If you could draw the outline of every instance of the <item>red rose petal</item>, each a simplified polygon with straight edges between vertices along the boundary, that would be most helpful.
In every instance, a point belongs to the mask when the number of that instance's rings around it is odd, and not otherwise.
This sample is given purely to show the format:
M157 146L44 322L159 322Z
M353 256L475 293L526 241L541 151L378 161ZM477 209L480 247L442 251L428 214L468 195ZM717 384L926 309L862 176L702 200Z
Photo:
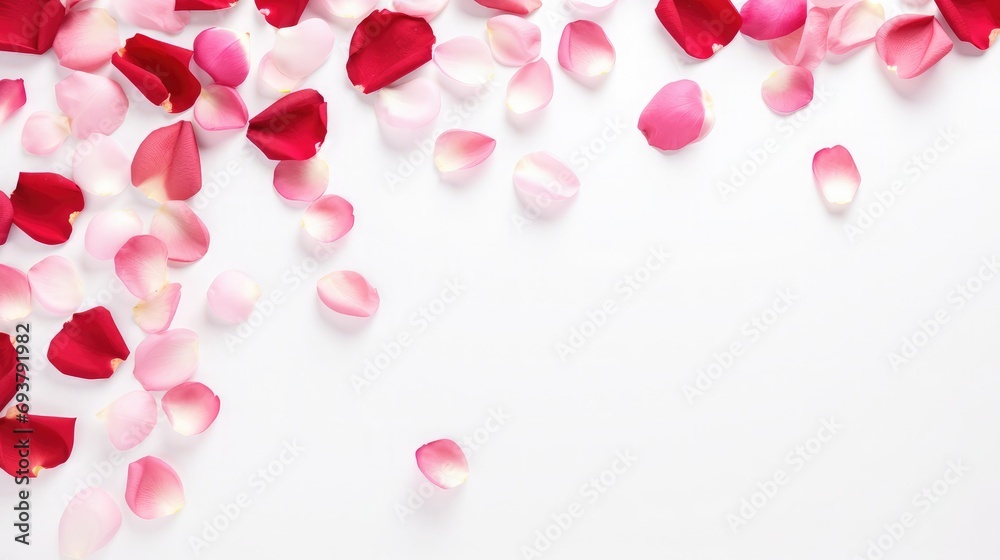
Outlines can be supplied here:
M13 208L10 199L6 193L0 192L0 245L5 244L8 238L10 229L13 223Z
M688 55L700 59L707 59L723 47L729 44L740 30L742 23L740 14L729 0L660 0L655 11L658 18L661 23Z
M60 0L4 0L0 5L0 51L5 51L32 54L43 54L51 48L60 26L66 14L66 9Z
M914 14L904 14L886 21L878 30L875 40L877 53L891 71L903 79L911 79L925 72L953 49L953 43L934 16Z
M140 34L136 35L126 41L125 46L112 56L112 63L151 102L162 107L169 113L183 112L193 106L201 91L201 84L189 69L189 64L194 52Z
M0 124L2 124L15 112L25 105L26 101L26 95L23 79L0 79Z
M247 136L250 141L259 148L268 159L277 160L305 160L314 157L327 136L327 105L322 95L312 89L304 89L290 94L283 97L249 121Z
M934 0L944 18L959 39L972 44L981 50L985 50L993 44L1000 33L1000 3L995 0Z
M6 416L0 419L0 468L15 478L35 478L42 469L56 467L66 462L73 451L74 440L75 418L52 417L26 414L22 415L12 406ZM18 442L29 438L30 454L23 463L17 450ZM31 432L21 434L22 430Z
M0 332L0 406L4 406L12 400L17 392L18 377L17 366L18 365L17 354L13 342L13 338L8 334Z
M100 306L75 314L66 322L52 340L47 353L47 358L54 367L65 375L86 379L107 379L114 373L119 364L128 358L130 352L119 331L110 313L106 308Z
M365 94L371 93L407 75L432 59L432 48L436 40L432 28L425 19L383 9L371 13L357 26L351 41L347 66L347 73L352 83Z
M139 146L132 162L131 169L132 183L150 198L162 203L171 200L187 200L199 192L202 185L202 176L200 154L193 127L190 121L180 121L172 125L155 130L148 135Z
M13 223L33 239L43 244L52 245L62 244L68 240L72 232L72 223L84 206L84 199L80 188L70 180L60 175L46 172L34 173L22 172L19 176L17 186L9 198L13 209Z
M297 24L309 0L255 0L256 6L269 25L277 28L281 28L293 26Z

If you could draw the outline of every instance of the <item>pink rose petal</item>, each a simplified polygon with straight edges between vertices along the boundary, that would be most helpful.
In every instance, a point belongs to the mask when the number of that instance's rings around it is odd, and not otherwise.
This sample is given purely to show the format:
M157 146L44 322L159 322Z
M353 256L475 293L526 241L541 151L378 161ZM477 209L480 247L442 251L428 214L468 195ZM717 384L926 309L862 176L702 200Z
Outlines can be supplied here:
M325 193L330 180L330 172L328 164L316 155L315 157L302 161L288 160L280 161L275 168L273 182L276 192L285 199L295 201L313 202Z
M372 12L379 0L320 0L321 4L328 12L337 17L348 19L354 19L366 16Z
M69 315L75 312L83 303L84 293L82 280L76 268L71 261L61 256L52 255L43 259L30 268L27 275L32 295L41 306L50 312L59 315Z
M13 217L14 215L13 206L7 194L0 191L0 246L7 242L10 230L13 224Z
M394 10L403 13L417 17L421 17L430 20L437 16L447 5L450 0L394 0L393 3Z
M469 467L467 459L460 446L451 440L441 439L421 446L416 452L416 459L419 470L430 482L443 489L452 489L462 484L467 480L469 473Z
M170 283L139 302L133 309L133 317L135 322L144 332L152 334L160 333L168 329L176 313L181 295L181 285L176 283Z
M196 214L186 203L179 201L168 201L161 206L153 216L150 227L150 234L160 240L166 245L168 253L168 260L175 262L194 262L201 259L207 253L210 242L210 237L208 229Z
M162 399L161 405L171 425L175 431L186 436L201 434L210 427L217 417L220 411L220 399L209 387L197 382L187 382L176 386L165 393Z
M131 160L115 139L95 132L77 146L73 161L73 179L82 190L97 196L112 196L122 193L130 184L130 170Z
M190 20L190 14L186 12L175 12L175 0L112 0L112 4L121 18L128 22L141 28L159 30L168 33L179 33Z
M806 0L748 0L743 6L740 11L743 22L740 32L752 38L763 41L778 38L789 34L804 25L807 17L807 5Z
M75 137L83 139L94 133L109 135L118 129L124 121L129 107L129 102L121 86L115 81L105 77L81 72L75 72L55 85L57 104L62 112L70 119L72 133Z
M522 66L539 58L541 49L541 31L537 25L521 17L504 13L487 20L487 30L491 50L496 61L507 66Z
M591 21L579 20L567 24L563 31L559 45L558 58L560 65L567 71L586 77L594 77L609 73L615 64L616 54L613 46L601 26Z
M479 4L486 7L521 15L526 15L540 8L542 4L542 0L474 0Z
M879 29L876 36L876 49L880 58L899 78L906 79L914 78L925 72L951 51L954 45L942 27L933 16L909 14L895 17L885 22Z
M412 129L421 127L433 121L441 111L441 95L438 86L433 82L425 78L416 78L408 82L395 86L388 86L378 90L375 105L375 112L378 119L382 124L392 127Z
M453 129L443 132L436 140L433 155L436 166L440 172L445 173L468 169L477 166L488 158L493 152L497 142L488 136L472 131Z
M195 39L193 45L193 56L195 63L207 73L215 83L225 86L234 87L241 85L246 79L249 73L250 63L250 34L219 27L212 27L201 32Z
M167 262L168 250L166 245L159 239L151 235L138 235L128 240L115 255L114 260L116 274L131 294L139 298L143 299L159 290L167 284Z
M27 275L19 270L0 263L0 319L8 321L18 321L28 316L31 311L31 291Z
M334 34L328 23L320 19L312 18L303 21L294 26L276 30L274 47L270 54L271 60L280 73L292 78L301 79L311 74L321 67L331 54L334 44Z
M319 241L326 243L333 242L341 238L353 228L355 218L353 212L353 206L346 200L339 196L333 195L326 195L319 198L308 207L302 220L302 224L309 235Z
M235 88L212 83L204 88L194 106L194 119L203 129L212 131L240 129L247 125L249 118L248 110L242 98Z
M221 273L215 278L209 288L207 295L207 302L214 316L224 323L233 324L239 324L250 318L262 293L258 284L249 276L241 271L231 270Z
M813 71L825 57L827 50L827 37L830 26L830 15L826 9L818 8L811 8L807 14L806 22L803 27L785 36L769 41L768 46L771 52L782 62L789 65L796 65Z
M143 222L132 209L103 211L95 216L88 225L85 237L85 249L92 256L100 260L108 260L114 258L123 245L130 239L141 234L143 230Z
M813 171L818 191L826 202L835 207L850 204L854 198L861 181L861 177L853 158L848 150L842 146L839 145L819 150L815 155L813 161Z
M295 90L303 83L303 78L294 78L281 73L273 61L272 56L269 52L262 58L258 67L258 78L261 84L278 93L285 94Z
M840 7L847 3L847 2L851 0L812 0L812 4L820 8L825 9L835 9Z
M111 57L121 46L117 23L106 10L99 8L89 8L81 10L74 10L67 14L54 40L53 48L61 66L75 70L94 71L110 61Z
M132 182L136 187L150 198L161 203L171 200L187 200L199 192L202 186L202 178L200 152L191 121L179 121L171 125L154 130L141 142L133 159L131 168Z
M808 69L796 66L785 66L771 74L762 84L762 96L765 103L771 110L781 114L788 114L793 113L806 106L812 101L814 93L814 79L812 74Z
M638 126L650 145L661 150L678 150L692 143L700 141L712 130L715 121L711 98L697 83L689 80L681 80L666 85L657 93L641 113Z
M516 190L523 196L531 200L545 199L550 200L566 200L575 196L580 188L580 182L577 176L569 167L556 157L546 152L537 152L526 155L516 163L513 179Z
M71 560L79 560L99 550L108 544L119 531L122 521L121 510L109 493L98 487L87 487L75 495L68 503L59 521L58 538L60 555Z
M616 5L617 0L566 0L566 5L572 10L578 14L590 17L598 15L607 11Z
M338 313L356 317L370 317L378 310L380 299L377 291L362 275L352 271L335 271L321 278L317 283L317 291L320 299L326 307Z
M182 482L176 472L165 462L155 457L148 456L129 464L125 497L129 509L142 519L153 519L171 515L181 510L186 505Z
M25 105L26 101L26 95L23 79L0 79L0 126L15 112Z
M105 426L110 440L114 448L120 451L128 450L137 446L147 438L154 428L157 422L157 408L155 398L149 393L145 391L133 391L120 397L98 413L98 417L105 422Z
M553 93L553 82L551 69L544 59L540 59L523 67L515 73L508 84L506 95L507 106L514 114L525 114L537 111L546 107L552 99Z
M36 155L48 155L54 153L65 141L70 134L70 122L68 118L62 115L48 112L35 112L30 115L24 125L21 138L23 147L26 152Z
M874 41L878 31L885 21L885 12L881 4L867 0L853 0L839 10L834 16L830 23L828 45L830 52L837 54L842 54Z
M454 80L465 85L476 86L489 82L494 76L495 68L489 47L482 40L467 36L461 36L437 45L433 53L433 61L445 75Z
M163 391L174 387L190 379L198 368L198 335L189 329L173 329L150 335L140 343L135 352L134 375L146 391Z

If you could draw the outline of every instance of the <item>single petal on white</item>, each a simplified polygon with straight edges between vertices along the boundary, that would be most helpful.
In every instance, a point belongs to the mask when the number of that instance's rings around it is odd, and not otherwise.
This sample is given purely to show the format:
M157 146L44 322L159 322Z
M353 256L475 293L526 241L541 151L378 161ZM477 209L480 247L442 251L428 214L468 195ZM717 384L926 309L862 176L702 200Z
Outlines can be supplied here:
M27 276L19 270L0 263L0 319L8 321L17 321L28 316L31 311L31 293L30 286Z
M110 440L115 449L122 451L128 450L137 446L145 440L155 427L157 420L157 408L155 398L149 393L145 391L134 391L121 396L97 414L104 422Z
M106 546L119 531L122 521L121 510L109 493L98 487L87 487L79 492L68 502L59 522L58 536L60 556L73 560L82 559Z
M61 315L69 315L78 310L84 300L84 293L82 280L76 268L71 261L61 256L52 255L43 259L30 268L27 274L32 294L42 307L54 314Z
M86 192L99 196L112 196L122 193L131 183L131 159L114 138L95 132L77 146L73 161L73 180Z
M508 108L515 114L525 114L540 110L546 107L553 97L553 82L551 70L543 58L528 64L516 72L508 84L506 98Z
M193 108L195 121L206 130L212 131L240 129L247 125L249 117L247 108L241 96L234 88L217 84L211 84L203 88Z
M495 68L488 46L481 40L474 37L462 36L442 43L436 46L433 53L434 62L445 75L454 80L465 85L478 86L486 83L493 79Z
M164 391L190 379L197 370L199 353L198 344L199 339L196 333L187 329L174 329L150 335L140 343L135 352L134 375L146 391Z
M516 189L530 200L546 199L551 200L565 200L571 198L577 194L580 184L578 177L567 165L553 155L546 152L535 152L525 156L516 163L513 179Z
M488 37L493 56L499 64L510 66L522 66L537 59L540 55L541 49L541 32L539 27L533 23L517 15L505 14L490 18L487 22Z
M144 332L153 334L163 332L169 328L176 313L181 295L181 285L177 283L170 283L139 302L133 309L133 317L135 322Z
M133 237L142 234L143 224L141 218L131 209L111 210L101 212L94 216L88 225L85 236L85 248L90 255L100 260L107 260L112 259L126 242Z
M412 129L421 127L433 121L441 111L441 94L437 84L425 78L417 78L408 82L395 86L384 87L378 91L375 103L376 115L380 122L391 127Z
M285 199L295 201L313 202L325 193L330 181L330 170L328 164L318 156L301 161L290 160L280 161L274 169L273 182L276 192Z
M64 142L70 133L70 123L68 118L63 115L47 112L35 112L29 116L22 130L22 146L26 152L36 155L48 155L54 153Z
M230 324L239 324L249 319L262 294L260 286L248 275L240 271L230 270L221 273L215 278L209 288L207 295L207 302L214 316L223 322Z
M292 78L303 78L313 73L330 57L334 44L334 34L328 23L318 18L313 18L305 20L294 26L277 30L274 47L270 54L272 62L281 73Z
M497 142L492 138L477 132L455 129L443 132L436 140L433 155L436 166L442 174L472 168L486 160L494 151Z
M172 427L177 433L187 436L200 434L207 430L216 419L220 411L220 399L209 387L197 382L185 382L167 391L162 398L161 405Z

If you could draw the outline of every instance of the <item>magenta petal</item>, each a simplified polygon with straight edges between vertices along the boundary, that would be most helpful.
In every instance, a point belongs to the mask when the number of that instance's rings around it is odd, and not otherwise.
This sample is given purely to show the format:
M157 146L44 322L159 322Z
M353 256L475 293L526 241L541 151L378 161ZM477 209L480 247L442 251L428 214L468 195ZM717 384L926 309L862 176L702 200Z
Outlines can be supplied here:
M789 34L804 25L807 17L807 5L806 0L748 0L743 6L740 11L743 22L741 33L758 40L766 40L775 39Z
M849 204L853 200L861 182L861 176L852 156L845 147L839 145L819 150L815 155L813 161L813 171L819 193L828 204L835 206L841 206Z
M336 241L348 233L353 227L355 220L353 212L353 207L347 200L335 195L326 195L321 197L308 207L302 220L302 224L309 235L321 242L328 243Z
M144 391L133 391L118 398L99 413L98 417L103 420L110 440L115 449L122 451L132 449L144 441L155 427L157 420L157 410L155 398L149 393Z
M25 105L26 101L26 95L23 79L0 79L0 125L2 125L12 114Z
M190 379L198 368L198 335L189 329L172 329L161 333L148 335L135 350L134 375L146 391L163 391L174 387Z
M195 63L207 73L215 83L225 86L234 87L238 86L244 82L249 74L250 62L250 34L219 27L213 27L203 31L195 38L193 48L193 56Z
M329 308L334 311L345 315L357 317L369 317L377 311L380 303L380 298L376 289L359 273L351 271L337 271L329 274L320 279L317 284L317 291L321 301Z
M211 389L201 383L193 382L185 382L167 391L162 398L161 405L171 425L176 432L186 436L199 434L208 429L218 416L220 409L220 400Z
M462 484L467 480L469 473L469 467L467 459L460 446L451 440L441 439L421 446L416 452L416 459L419 470L430 482L443 489L452 489Z
M786 66L771 74L762 84L762 97L769 108L777 113L786 114L793 113L806 106L812 101L814 93L814 79L812 74L808 69L797 66Z
M666 85L657 93L641 113L638 126L650 145L662 150L678 150L705 137L713 128L715 119L710 96L695 82L688 80L681 80Z
M13 217L14 213L12 204L7 194L0 191L0 246L7 242L10 230L13 223Z
M111 57L121 46L117 23L106 10L99 8L88 8L77 11L71 11L66 17L55 39L53 47L61 65L67 68L84 71L94 71L110 61Z
M60 556L74 560L81 559L106 546L119 531L122 521L121 510L110 494L98 487L87 487L79 492L68 502L59 522L58 535Z
M507 87L506 98L508 109L517 114L525 114L537 111L546 107L552 99L554 86L551 70L547 62L542 58L519 69L512 77Z
M139 517L145 519L153 519L174 514L181 510L186 504L182 482L176 472L165 462L155 457L148 456L129 464L125 497L128 507Z
M440 172L445 173L467 169L477 166L488 158L494 151L496 144L494 139L482 134L471 131L454 129L443 132L436 140L433 155L435 163Z
M895 17L885 22L880 28L876 36L876 48L880 57L890 69L903 79L913 78L925 72L951 51L954 44L941 26L933 16L926 16L909 14Z

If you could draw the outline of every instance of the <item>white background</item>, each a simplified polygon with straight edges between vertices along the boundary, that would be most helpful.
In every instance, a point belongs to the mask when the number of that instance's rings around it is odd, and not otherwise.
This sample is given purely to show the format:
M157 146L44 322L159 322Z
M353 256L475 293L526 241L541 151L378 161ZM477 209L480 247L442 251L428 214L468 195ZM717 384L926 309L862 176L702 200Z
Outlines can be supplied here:
M71 461L32 482L32 546L13 544L13 483L0 487L0 552L19 560L57 558L56 530L64 501L90 479L115 495L124 511L121 532L96 558L168 560L196 557L191 541L242 492L252 501L199 555L205 558L514 559L576 501L584 513L541 554L548 558L848 559L861 554L902 514L912 512L916 521L883 557L903 559L995 559L1000 547L995 529L1000 495L995 337L999 326L1000 280L987 281L972 301L956 310L948 294L977 274L981 259L998 253L996 165L997 56L960 46L927 74L904 84L887 73L871 46L821 65L815 79L827 98L795 116L777 117L760 101L760 83L780 65L764 46L739 37L707 63L689 61L654 17L652 1L624 0L599 19L617 48L618 64L602 82L588 86L568 76L555 62L559 35L565 22L555 1L529 18L543 27L543 57L554 67L555 99L536 119L510 119L502 95L513 69L500 67L492 86L464 100L431 63L418 72L441 82L446 96L437 128L470 128L497 138L497 151L478 171L458 181L443 181L428 160L392 189L386 179L435 127L408 135L378 129L370 101L351 88L343 68L353 22L332 20L338 43L328 63L307 81L329 101L330 131L321 153L331 166L330 190L355 204L357 225L315 269L298 221L305 208L280 200L271 186L272 167L240 132L199 133L207 189L192 202L212 232L212 247L202 262L170 270L184 292L174 326L195 329L202 338L197 378L222 396L222 414L206 434L184 439L162 422L146 442L119 457L94 414L122 394L139 388L129 359L108 382L66 378L43 362L49 340L64 319L39 309L31 316L37 365L32 395L37 413L80 417ZM85 227L98 209L135 207L147 223L156 206L132 189L110 200L89 197L68 244L46 248L14 230L0 258L25 270L49 253L71 257L84 275L88 298L108 304L133 351L144 336L130 318L134 299L121 288L109 262L95 261L82 250ZM662 85L681 78L696 79L714 98L718 124L705 140L670 156L649 148L635 126L641 109ZM19 148L20 129L31 111L56 110L52 85L67 74L51 53L42 57L0 55L0 75L25 78L29 104L1 127L0 189L12 191L19 171L51 170L70 157L75 139L50 158L30 157ZM573 162L583 187L564 212L517 226L525 212L510 183L515 161L539 149ZM399 509L425 484L412 455L421 444L440 438L462 439L485 427L493 408L510 417L470 453L471 475L464 487L432 495L401 521ZM241 268L285 300L231 352L225 341L238 332L209 318L204 295L216 273ZM172 518L144 522L129 512L123 501L127 463L151 453L171 463L184 481L188 506ZM816 149L837 144L850 148L864 177L856 201L843 216L827 212L815 190L810 165ZM317 301L314 281L332 270L359 270L379 289L383 305L371 320L334 319ZM220 25L251 31L254 65L273 44L273 33L247 0L228 12L198 14L178 37L144 31L186 47L205 26ZM129 117L114 137L131 153L149 131L178 119L149 104L109 64L99 72L120 81L132 99ZM433 24L439 42L461 35L485 36L486 12L467 0L455 0ZM951 319L908 363L894 370L887 357L942 307ZM611 297L619 309L565 362L555 348ZM788 482L736 532L726 518L780 469ZM403 332L414 340L360 395L350 380ZM747 349L692 405L683 390L736 341ZM912 497L944 475L950 460L971 468L928 512L917 507ZM585 484L611 466L619 450L638 458L594 504L581 493ZM830 416L843 426L800 471L785 457L807 442ZM742 326L768 309L782 288L799 299L753 342ZM672 255L629 299L615 289L658 247ZM897 180L903 192L854 240L845 232ZM305 448L262 493L253 473L271 467L291 441ZM949 128L958 138L923 172L909 162ZM577 152L603 134L609 120L625 127L592 161ZM257 90L255 69L241 90L253 116L275 99ZM725 200L717 187L744 163L751 177ZM442 310L434 301L452 278L466 289ZM431 305L441 314L422 332L410 316ZM761 166L745 163L770 140L779 147ZM239 169L222 189L209 189L232 161ZM138 30L123 24L123 40Z

